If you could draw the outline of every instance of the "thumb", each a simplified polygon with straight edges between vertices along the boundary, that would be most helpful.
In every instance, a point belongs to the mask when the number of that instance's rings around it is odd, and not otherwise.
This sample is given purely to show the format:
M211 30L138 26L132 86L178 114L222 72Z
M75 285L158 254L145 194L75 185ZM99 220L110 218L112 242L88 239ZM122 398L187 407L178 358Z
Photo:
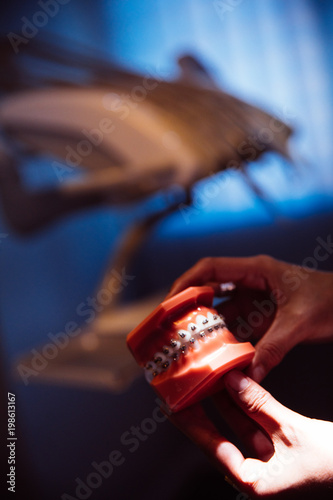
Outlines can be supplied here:
M248 375L253 378L256 382L261 382L270 371L281 362L284 357L298 341L297 336L293 330L292 325L288 325L285 321L280 320L281 315L278 315L268 330L256 345L256 351L251 364L247 370Z
M225 375L224 379L227 391L235 402L246 414L263 428L274 441L274 436L279 437L282 423L290 421L290 415L291 411L273 398L271 394L251 379L238 370L232 370Z

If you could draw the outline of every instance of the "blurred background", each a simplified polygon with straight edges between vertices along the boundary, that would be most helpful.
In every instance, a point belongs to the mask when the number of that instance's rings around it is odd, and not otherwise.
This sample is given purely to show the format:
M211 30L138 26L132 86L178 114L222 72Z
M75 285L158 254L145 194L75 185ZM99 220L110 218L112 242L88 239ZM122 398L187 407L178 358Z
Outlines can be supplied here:
M244 256L265 253L290 262L313 265L314 250L319 241L328 241L332 232L333 201L332 136L333 125L332 106L333 74L332 59L333 7L330 1L300 0L285 3L281 0L170 1L106 0L53 0L59 8L18 48L47 39L61 43L61 37L67 37L63 50L72 42L100 54L102 58L133 72L171 81L179 77L178 58L188 53L202 61L220 88L246 102L263 109L295 130L288 144L293 162L274 152L268 152L247 167L248 182L241 171L210 172L191 189L193 204L184 210L184 192L173 185L173 196L180 197L176 209L149 230L126 270L132 277L122 296L124 303L135 302L149 296L163 296L176 277L204 256ZM55 377L31 376L26 385L18 373L18 360L49 342L50 334L62 333L70 321L83 328L87 326L77 307L94 295L127 228L140 222L165 203L165 197L157 192L144 199L117 207L113 205L86 206L25 235L18 234L5 213L0 212L0 290L2 363L5 388L16 394L18 418L18 487L40 499L78 498L113 499L193 498L193 492L201 492L208 499L236 497L236 493L211 466L204 456L166 421L148 425L156 407L155 396L141 376L134 374L115 392L102 383L88 383L99 367L89 365L90 344L80 370L89 374L55 382ZM264 384L281 402L306 415L332 419L331 362L332 346L298 346L267 379ZM48 2L14 1L1 7L0 26L5 42L1 47L4 55L15 34L24 38L23 25L32 21ZM46 189L59 178L49 159L32 157L21 160L20 167L27 189ZM119 450L125 460L96 486L76 488L95 470L92 463L106 461L113 450ZM133 436L133 427L139 426L143 434L136 449L128 444L123 436ZM332 254L326 260L314 263L319 268L333 271ZM177 146L177 136L172 134L166 137L169 149ZM264 196L257 196L250 183L258 187ZM81 76L72 72L79 86ZM2 100L11 89L1 92Z

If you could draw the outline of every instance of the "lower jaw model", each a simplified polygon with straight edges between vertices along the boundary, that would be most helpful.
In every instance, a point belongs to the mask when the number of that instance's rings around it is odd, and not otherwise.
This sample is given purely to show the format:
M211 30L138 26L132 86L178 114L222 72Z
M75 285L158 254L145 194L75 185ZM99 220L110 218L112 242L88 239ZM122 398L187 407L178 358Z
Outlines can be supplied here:
M223 387L222 376L228 371L234 368L244 369L251 361L256 351L250 342L239 343L226 327L224 319L212 306L214 292L211 287L191 287L163 302L136 328L127 336L127 344L138 364L144 368L146 379L164 402L168 411L175 412L181 410L215 393Z

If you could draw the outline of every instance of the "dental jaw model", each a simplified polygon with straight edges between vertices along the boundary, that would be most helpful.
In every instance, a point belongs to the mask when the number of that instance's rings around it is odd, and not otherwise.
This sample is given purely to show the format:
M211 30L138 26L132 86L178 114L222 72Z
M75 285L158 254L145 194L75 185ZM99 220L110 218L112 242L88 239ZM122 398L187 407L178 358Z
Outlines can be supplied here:
M234 368L243 369L249 364L255 353L254 347L249 342L239 343L226 327L224 319L212 306L214 291L209 287L192 287L163 302L136 328L127 336L127 344L138 364L144 368L147 380L165 403L168 410L176 412L215 393L223 387L222 376L228 371Z

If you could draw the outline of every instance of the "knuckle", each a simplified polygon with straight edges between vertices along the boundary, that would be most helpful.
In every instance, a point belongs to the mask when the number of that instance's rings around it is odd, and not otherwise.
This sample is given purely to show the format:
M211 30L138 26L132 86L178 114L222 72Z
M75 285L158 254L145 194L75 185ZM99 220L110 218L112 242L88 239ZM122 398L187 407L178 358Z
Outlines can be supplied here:
M264 365L268 365L271 367L273 367L279 364L283 358L285 354L283 347L280 345L273 342L268 342L262 346L261 349L261 355L262 361Z
M207 257L202 258L198 261L197 265L204 268L207 268L213 265L214 261L214 258L209 256Z
M258 265L259 263L260 267L265 267L270 265L273 259L269 255L265 254L259 254L257 257Z
M249 391L247 403L246 405L248 412L254 415L261 413L263 409L272 398L271 394L261 389L254 388Z
M213 257L208 256L201 259L196 263L193 269L193 272L197 273L204 280L206 279L206 275L211 275L215 265L215 258Z

